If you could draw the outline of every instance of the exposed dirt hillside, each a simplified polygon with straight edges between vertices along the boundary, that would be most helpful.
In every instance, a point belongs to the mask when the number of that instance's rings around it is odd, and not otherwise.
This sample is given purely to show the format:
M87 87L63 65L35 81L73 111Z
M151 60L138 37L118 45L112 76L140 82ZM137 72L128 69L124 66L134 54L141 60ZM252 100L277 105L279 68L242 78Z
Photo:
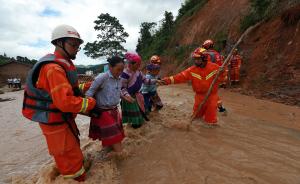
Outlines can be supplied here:
M242 87L247 90L251 90L260 95L266 97L274 97L283 102L288 102L295 105L300 105L300 29L300 4L297 9L298 11L298 21L292 25L287 25L280 17L286 13L293 13L293 10L288 10L276 17L262 24L247 37L241 45L240 48L244 57L244 62L242 74Z
M230 32L231 35L236 35L236 31L239 26L241 17L245 16L248 12L250 5L248 0L234 0L230 1L224 0L210 0L196 14L188 18L181 23L177 31L176 36L172 41L180 45L187 45L192 43L200 45L205 40L208 38L214 37L217 33L222 32Z
M276 15L265 21L248 35L240 45L239 49L243 59L241 85L241 89L235 89L245 94L254 95L258 97L270 98L276 101L300 106L300 35L299 31L300 25L300 1L282 1L276 9ZM249 12L251 8L249 0L236 0L230 1L222 0L209 0L198 12L182 21L179 25L169 47L172 48L188 47L189 52L202 44L204 40L211 38L226 40L226 44L221 52L225 55L234 43L238 40L242 33L240 27L241 21ZM164 74L169 75L182 70L188 66L189 55L185 54L185 59L178 61L172 56L165 56L166 61Z

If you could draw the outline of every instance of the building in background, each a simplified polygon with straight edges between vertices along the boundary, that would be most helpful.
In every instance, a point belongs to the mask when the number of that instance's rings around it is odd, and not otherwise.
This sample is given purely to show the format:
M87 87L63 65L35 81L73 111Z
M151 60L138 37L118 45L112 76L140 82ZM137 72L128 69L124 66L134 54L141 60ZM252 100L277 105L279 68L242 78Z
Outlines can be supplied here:
M33 66L32 64L20 62L19 61L11 60L11 61L6 63L0 64L0 87L2 87L5 85L7 85L7 79L14 78L19 78L21 79L21 83L23 83L26 81L27 75L30 70Z

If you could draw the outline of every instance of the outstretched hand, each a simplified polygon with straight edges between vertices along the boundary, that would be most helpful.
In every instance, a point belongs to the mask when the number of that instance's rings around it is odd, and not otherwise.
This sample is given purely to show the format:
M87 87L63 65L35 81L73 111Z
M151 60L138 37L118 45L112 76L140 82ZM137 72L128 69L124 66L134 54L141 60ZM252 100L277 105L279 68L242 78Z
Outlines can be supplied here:
M167 83L163 80L157 80L157 84L160 85L167 85Z

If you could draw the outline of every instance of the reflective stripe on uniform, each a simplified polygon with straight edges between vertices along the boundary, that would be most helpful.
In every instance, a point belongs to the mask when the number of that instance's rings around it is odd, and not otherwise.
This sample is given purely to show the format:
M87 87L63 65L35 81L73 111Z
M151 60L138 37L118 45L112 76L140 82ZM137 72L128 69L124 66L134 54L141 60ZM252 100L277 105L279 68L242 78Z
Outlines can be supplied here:
M203 52L207 50L204 48L200 48L200 52Z
M217 70L215 70L213 71L205 77L205 80L208 80L209 79L217 73ZM202 77L198 74L191 72L191 75L196 78L200 80L202 80Z
M172 84L174 84L174 77L172 76L170 77L171 83Z
M76 178L82 175L85 171L84 167L82 165L82 168L74 174L68 175L64 175L62 176L66 179L71 179Z
M195 73L191 72L191 75L194 77L199 78L197 79L202 80L202 77L199 75Z
M88 105L88 99L87 98L83 98L82 102L82 106L80 112L84 113L87 109Z
M79 84L79 88L81 92L83 92L85 84L83 83L84 84Z
M215 70L206 76L206 80L207 80L217 73L217 70Z

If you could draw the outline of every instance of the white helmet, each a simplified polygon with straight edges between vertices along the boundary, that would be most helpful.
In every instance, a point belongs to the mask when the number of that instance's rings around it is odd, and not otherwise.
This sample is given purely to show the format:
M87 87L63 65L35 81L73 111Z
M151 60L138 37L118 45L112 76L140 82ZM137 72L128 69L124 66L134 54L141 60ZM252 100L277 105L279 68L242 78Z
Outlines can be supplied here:
M75 38L79 40L80 40L81 43L83 43L83 41L80 37L80 35L75 28L71 27L73 26L66 25L62 24L64 25L60 25L55 28L52 33L51 42L53 44L55 44L55 40L57 40L61 38Z

